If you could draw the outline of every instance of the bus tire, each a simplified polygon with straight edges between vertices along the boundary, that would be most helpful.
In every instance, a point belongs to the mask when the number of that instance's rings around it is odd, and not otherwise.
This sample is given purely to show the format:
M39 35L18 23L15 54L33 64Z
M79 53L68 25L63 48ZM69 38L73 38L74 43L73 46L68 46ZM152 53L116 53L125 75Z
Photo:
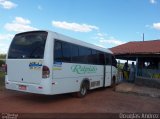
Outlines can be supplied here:
M81 91L77 92L77 97L80 98L85 97L87 95L88 89L88 84L85 82L84 81L81 85L80 90Z

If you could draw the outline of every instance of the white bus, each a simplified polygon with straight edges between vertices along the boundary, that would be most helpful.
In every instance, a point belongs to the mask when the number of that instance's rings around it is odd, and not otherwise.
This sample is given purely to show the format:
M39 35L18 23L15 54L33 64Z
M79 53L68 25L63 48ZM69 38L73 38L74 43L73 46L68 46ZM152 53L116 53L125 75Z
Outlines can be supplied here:
M106 49L81 41L71 38L55 32L49 31L30 31L32 32L27 32L16 34L12 41L7 55L6 62L6 66L5 85L7 89L33 93L40 94L50 95L67 93L71 93L76 92L77 96L82 97L86 95L88 90L95 89L95 88L111 86L112 82L112 79L115 79L117 74L116 61L110 50Z

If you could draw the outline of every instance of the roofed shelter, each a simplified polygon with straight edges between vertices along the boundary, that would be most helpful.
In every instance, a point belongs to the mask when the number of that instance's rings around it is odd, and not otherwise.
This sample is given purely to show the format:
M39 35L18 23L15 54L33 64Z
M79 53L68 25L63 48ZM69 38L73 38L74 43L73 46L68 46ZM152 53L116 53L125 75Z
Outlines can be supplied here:
M151 41L140 41L130 42L114 47L110 49L114 54L117 59L129 60L136 61L136 78L135 83L142 84L149 86L156 87L160 88L160 44L160 40L153 40ZM159 85L157 85L158 83Z

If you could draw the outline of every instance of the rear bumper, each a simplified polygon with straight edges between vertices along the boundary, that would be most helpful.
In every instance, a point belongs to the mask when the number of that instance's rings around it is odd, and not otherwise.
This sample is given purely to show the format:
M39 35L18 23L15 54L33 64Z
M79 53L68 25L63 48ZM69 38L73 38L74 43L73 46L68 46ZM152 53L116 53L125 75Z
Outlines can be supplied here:
M53 95L50 93L52 92L48 90L48 86L47 88L41 85L33 84L24 83L14 82L9 81L5 80L5 85L6 89L14 90L18 91L31 93L40 94L49 95ZM27 88L25 89L20 89L20 86L24 86Z

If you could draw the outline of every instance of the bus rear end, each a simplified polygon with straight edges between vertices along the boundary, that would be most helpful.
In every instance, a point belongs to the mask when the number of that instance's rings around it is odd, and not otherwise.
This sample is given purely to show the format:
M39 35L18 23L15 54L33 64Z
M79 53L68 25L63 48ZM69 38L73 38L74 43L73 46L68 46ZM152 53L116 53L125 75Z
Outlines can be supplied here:
M6 68L5 85L7 89L15 90L19 91L35 93L40 94L48 94L49 89L45 87L49 87L47 86L43 86L48 84L47 83L46 81L49 80L50 73L50 69L45 64L44 56L46 44L47 40L48 32L44 31L35 31L31 32L28 32L22 33L15 35L15 36L12 41L9 49L6 61ZM46 80L45 82L43 81Z

